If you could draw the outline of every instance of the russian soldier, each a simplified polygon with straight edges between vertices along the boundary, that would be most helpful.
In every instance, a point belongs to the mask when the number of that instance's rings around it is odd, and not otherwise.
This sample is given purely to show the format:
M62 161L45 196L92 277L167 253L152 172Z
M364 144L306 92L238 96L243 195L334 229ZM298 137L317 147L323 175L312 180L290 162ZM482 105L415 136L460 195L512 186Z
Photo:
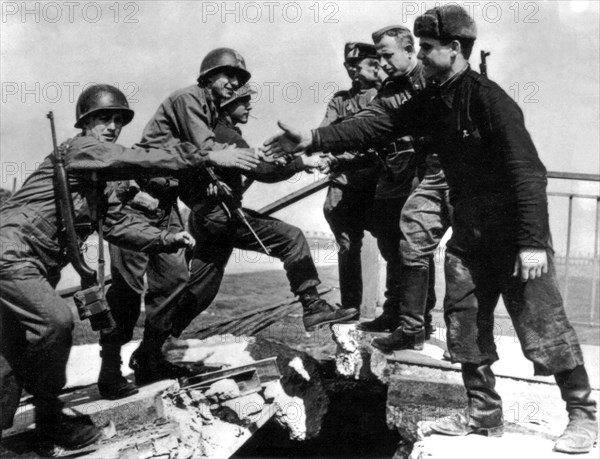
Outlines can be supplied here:
M373 202L378 173L376 165L352 171L330 173L330 183L323 209L324 214L339 247L338 254L338 264L341 307L359 309L362 302L363 285L362 281L361 252L364 231L368 229L369 215ZM352 87L348 90L341 91L335 94L328 105L321 126L339 122L366 108L376 95L381 82L375 47L366 43L349 42L344 45L344 66L352 82ZM327 155L322 159L324 171L334 171L343 170L352 164L357 152L348 152L344 155Z
M546 172L524 123L523 114L515 102L496 84L470 69L468 61L476 36L476 26L465 10L457 5L445 5L427 11L415 21L415 35L420 38L419 58L433 84L393 112L314 130L311 136L286 127L286 132L267 141L271 153L300 151L307 148L341 150L351 145L367 145L375 139L407 133L430 136L439 155L451 192L453 235L448 243L445 263L446 291L444 310L448 334L448 348L452 361L460 363L469 404L465 412L433 422L432 431L449 435L466 435L472 433L503 435L502 399L495 390L495 377L490 366L498 359L493 333L494 309L501 294L519 338L524 355L532 361L536 375L554 375L569 416L567 428L555 443L554 450L569 453L589 452L597 438L596 401L591 398L591 389L577 336L566 315L556 278L548 219L546 188Z
M371 322L359 324L358 328L365 331L382 332L388 330L394 332L390 337L373 339L373 345L381 350L418 349L422 348L424 340L429 338L433 329L431 311L435 306L435 268L433 256L439 242L450 225L449 191L436 152L432 151L428 139L413 139L414 147L424 163L425 170L423 178L403 204L402 209L396 209L400 234L398 261L398 277L391 287L396 289L392 297L396 300L395 308L389 310L384 307L383 314ZM383 28L373 33L373 38L384 69L401 89L406 88L404 101L422 91L426 85L422 64L417 60L412 33L405 27L396 25ZM405 180L404 193L410 188Z

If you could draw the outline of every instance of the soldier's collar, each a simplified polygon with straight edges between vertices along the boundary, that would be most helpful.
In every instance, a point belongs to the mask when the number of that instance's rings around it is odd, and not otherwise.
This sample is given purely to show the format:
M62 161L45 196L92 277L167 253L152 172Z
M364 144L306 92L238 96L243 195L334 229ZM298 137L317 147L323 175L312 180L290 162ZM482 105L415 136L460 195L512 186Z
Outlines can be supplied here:
M452 107L454 99L455 91L458 82L464 74L465 75L470 69L470 65L466 63L465 67L458 72L453 75L448 79L442 83L437 85L441 98L446 104L450 108Z

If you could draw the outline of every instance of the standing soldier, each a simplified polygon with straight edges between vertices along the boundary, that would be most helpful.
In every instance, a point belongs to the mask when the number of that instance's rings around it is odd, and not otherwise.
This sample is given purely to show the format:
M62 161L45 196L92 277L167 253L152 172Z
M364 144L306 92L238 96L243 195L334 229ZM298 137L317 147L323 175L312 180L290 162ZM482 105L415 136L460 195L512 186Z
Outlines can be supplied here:
M400 284L403 276L400 249L401 232L400 227L400 216L402 208L413 187L416 176L416 160L412 136L402 136L390 143L382 142L376 148L383 159L385 165L380 169L371 212L371 227L381 253L386 262L386 300L383 306L383 315L373 321L359 324L357 328L364 331L381 331L381 317L392 317L396 320L405 314L400 297ZM388 75L376 97L366 109L358 113L356 117L366 117L375 116L398 108L423 88L425 84L422 69L415 56L413 37L409 30L401 26L389 26L373 33L373 39L384 70ZM423 344L415 340L411 347L418 349Z
M324 205L323 212L339 247L338 257L339 282L342 307L360 309L363 290L361 260L362 239L368 226L368 218L373 201L378 172L377 165L355 171L334 173L330 174L330 184ZM345 45L344 53L345 59L344 65L352 82L351 89L337 92L328 105L322 126L340 122L365 108L374 98L381 83L375 48L371 44L350 42ZM347 161L352 161L357 152L348 152L341 156L327 155L322 159L325 169L336 170L345 168Z
M427 11L415 21L415 35L420 37L419 57L434 84L393 112L374 118L359 119L313 131L312 135L285 128L286 132L267 141L271 153L300 151L306 148L340 150L356 144L367 145L375 139L407 133L432 136L451 190L453 234L448 244L445 263L446 293L444 304L449 350L452 361L460 363L469 404L464 412L432 423L432 431L449 435L466 435L472 433L503 435L502 401L495 389L495 377L490 366L498 359L493 333L494 309L501 294L518 336L525 356L532 361L536 375L554 375L569 416L568 426L555 443L554 450L569 453L588 453L597 439L596 401L591 398L591 388L577 336L566 315L556 278L548 219L546 188L546 172L524 123L523 114L515 102L496 84L470 69L468 61L476 36L476 26L465 10L457 5L445 5Z
M179 336L194 318L210 305L216 295L228 260L235 240L236 246L252 250L263 251L246 227L236 222L234 226L227 228L234 223L215 206L217 199L207 196L206 182L193 175L180 189L180 198L191 209L190 230L202 240L194 253L191 265L190 278L177 306L165 312L163 336ZM208 148L216 150L224 146L216 141L214 132L222 102L234 96L235 91L251 79L244 60L238 52L229 48L217 48L206 55L201 64L198 84L176 91L163 102L144 130L141 145L167 145L186 140L203 149ZM357 311L352 309L342 311L319 298L316 287L320 283L308 245L301 231L288 225L275 220L268 225L268 237L264 240L272 255L282 259L293 292L299 295L304 309L304 323L306 328L313 330L317 325L348 320L357 315ZM137 355L133 354L132 365L134 369L138 366ZM167 323L173 324L170 328L165 327ZM252 214L249 219L252 225Z
M60 277L60 271L67 263L64 252L67 243L61 235L61 219L57 212L54 181L54 158L50 155L1 208L0 239L1 248L0 259L0 347L1 429L10 428L18 405L22 386L32 395L35 408L36 428L40 434L54 443L67 448L82 447L95 441L101 434L87 416L74 417L62 413L63 405L58 396L66 381L65 371L72 340L73 319L69 305L53 290ZM76 227L82 241L92 232L95 217L105 214L103 231L107 240L138 250L149 252L169 251L193 245L193 239L185 232L169 233L148 225L134 216L120 213L120 201L107 199L109 189L99 195L107 181L148 174L173 173L186 168L193 168L215 163L210 152L201 152L190 144L173 145L162 149L125 148L115 143L123 126L130 122L134 115L125 97L118 89L108 85L94 85L84 91L78 100L76 126L83 132L59 147L64 151ZM230 156L251 166L255 159L246 153L231 150ZM96 187L90 186L92 174L97 174L99 181Z
M372 322L359 324L358 328L367 331L382 332L388 330L395 332L389 337L373 339L373 346L385 351L404 349L422 349L424 340L428 339L433 330L431 312L435 305L435 268L433 256L441 239L450 225L449 191L436 153L432 151L428 139L417 139L414 144L420 156L425 156L426 169L423 179L404 204L399 215L399 226L400 230L399 277L394 286L397 290L394 296L397 302L397 309L390 312L384 308L383 314ZM418 61L411 32L405 27L397 25L384 28L374 33L373 38L384 69L402 87L402 80L406 84L408 79L412 88L406 93L409 98L423 90L426 83L422 64ZM395 108L391 106L381 112ZM402 191L406 192L408 183Z

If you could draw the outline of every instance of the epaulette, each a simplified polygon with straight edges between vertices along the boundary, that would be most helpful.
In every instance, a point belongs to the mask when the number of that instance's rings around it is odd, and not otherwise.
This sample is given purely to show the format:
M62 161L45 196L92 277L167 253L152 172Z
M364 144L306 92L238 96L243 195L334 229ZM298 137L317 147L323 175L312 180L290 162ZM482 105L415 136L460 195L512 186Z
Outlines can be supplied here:
M345 97L349 95L349 91L347 90L340 90L333 94L332 98L341 97Z

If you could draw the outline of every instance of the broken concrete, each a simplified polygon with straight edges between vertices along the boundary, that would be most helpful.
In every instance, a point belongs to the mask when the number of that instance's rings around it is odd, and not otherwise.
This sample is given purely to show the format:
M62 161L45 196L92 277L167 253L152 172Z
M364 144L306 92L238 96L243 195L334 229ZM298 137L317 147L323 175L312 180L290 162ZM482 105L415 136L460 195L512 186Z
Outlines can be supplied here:
M112 421L116 427L116 436L81 452L81 456L112 458L128 457L154 458L229 457L259 428L273 418L288 430L290 439L303 440L318 435L328 404L328 399L320 379L318 363L307 355L283 345L262 339L225 335L203 340L170 341L165 348L165 353L171 361L201 368L224 368L247 364L277 355L277 364L282 375L281 380L270 381L242 394L233 379L218 380L205 392L192 387L181 387L177 381L163 381L140 388L140 393L122 400L110 401L99 399L95 385L68 392L63 397L68 411L74 414L88 414L97 425ZM78 375L72 381L94 383L96 378L95 358L99 353L98 346L88 345L83 349L74 349L69 365L81 365L83 368L69 368L69 374ZM33 427L33 407L25 401L16 418L13 429L3 432L4 440L8 446L17 434L30 435ZM91 358L82 358L82 350ZM138 343L132 343L131 350L135 349Z
M409 456L413 459L428 457L530 457L517 448L511 447L511 442L532 440L532 444L546 448L544 452L531 457L550 457L553 442L563 431L568 421L564 403L552 377L532 376L532 364L523 357L519 344L514 337L500 337L496 343L502 359L493 366L497 379L496 388L503 399L506 435L500 439L493 439L499 445L497 449L479 438L471 440L474 436L463 438L460 445L453 439L432 434L428 427L432 421L466 408L467 401L459 365L441 359L445 350L445 342L435 339L427 342L423 351L400 351L390 354L384 354L370 346L371 338L385 334L373 334L357 331L354 325L346 324L332 326L334 339L337 343L336 370L338 374L355 379L367 380L375 378L389 386L386 412L387 424L390 429L397 429L404 441L397 452L397 458ZM595 399L599 397L598 347L582 346L586 360ZM474 455L466 456L463 448L468 448ZM458 451L454 448L460 448L455 456L449 455L448 451ZM590 457L597 457L599 452L595 449ZM445 336L443 330L438 330L439 335Z

